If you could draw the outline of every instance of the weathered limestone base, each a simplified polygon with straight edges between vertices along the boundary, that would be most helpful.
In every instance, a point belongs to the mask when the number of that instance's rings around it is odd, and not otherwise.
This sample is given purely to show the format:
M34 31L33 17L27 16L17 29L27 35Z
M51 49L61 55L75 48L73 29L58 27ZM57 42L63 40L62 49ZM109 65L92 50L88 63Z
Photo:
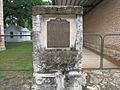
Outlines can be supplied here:
M86 84L86 74L81 72L82 71L70 71L65 74L63 74L63 73L59 71L55 73L45 73L47 74L40 73L42 74L38 73L34 73L34 80L35 78L34 82L35 81L32 87L32 90L82 90L82 86L85 86Z
M3 90L120 90L120 70L118 69L111 69L109 70L83 70L81 74L81 72L78 73L79 72L74 71L69 71L66 75L68 76L66 77L61 74L62 73L58 71L57 70L55 74L52 73L52 74L49 73L45 74L36 73L36 74L34 72L34 76L36 75L37 77L41 76L42 77L47 77L42 79L41 80L43 80L47 83L45 84L40 84L39 81L37 85L34 81L31 88L31 86L32 80L28 80L22 77L16 76L10 76L9 78L7 77L3 79L1 77L0 82L0 89ZM82 78L79 78L79 74L80 73ZM78 82L81 86L82 84L82 87L78 85ZM52 77L52 76L56 76L56 78ZM34 77L34 79L38 80L37 79L37 78ZM39 79L38 81L40 80L39 77L38 79ZM58 89L57 87L58 85ZM51 76L51 79L50 77ZM57 84L58 83L60 84ZM64 89L65 88L67 89ZM84 89L81 89L82 88Z
M77 53L76 51L65 51L49 50L42 50L36 53L33 53L34 60L33 63L35 71L34 72L33 77L34 75L34 80L32 90L82 90L82 85L85 85L86 80L84 79L86 78L81 75L82 73L80 69L81 68L74 67L77 62L78 62L76 58L77 58L81 59L81 55L80 53L78 58Z
M111 70L85 70L83 71L87 74L86 81L87 79L87 83L83 90L120 90L120 70L118 69L119 70L113 69L109 69Z

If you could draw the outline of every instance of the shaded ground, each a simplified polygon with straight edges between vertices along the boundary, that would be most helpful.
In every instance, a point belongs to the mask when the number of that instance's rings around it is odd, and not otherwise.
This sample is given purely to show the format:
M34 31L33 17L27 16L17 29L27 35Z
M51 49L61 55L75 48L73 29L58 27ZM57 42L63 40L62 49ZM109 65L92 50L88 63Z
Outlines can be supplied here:
M8 72L6 76L5 77L0 79L0 90L30 90L32 81L31 79L26 78L25 74L26 72ZM32 72L27 72L29 73L30 73Z
M22 43L7 43L6 46L7 50L0 52L0 71L1 69L6 70L6 69L9 70L15 70L19 69L17 70L24 69L32 69L32 43L30 42L24 42Z
M100 66L100 56L89 50L85 48L84 47L83 54L83 59L82 57L83 63L83 68L99 68ZM106 68L120 68L118 66L110 62L106 59L104 59L103 62L104 63L103 67Z

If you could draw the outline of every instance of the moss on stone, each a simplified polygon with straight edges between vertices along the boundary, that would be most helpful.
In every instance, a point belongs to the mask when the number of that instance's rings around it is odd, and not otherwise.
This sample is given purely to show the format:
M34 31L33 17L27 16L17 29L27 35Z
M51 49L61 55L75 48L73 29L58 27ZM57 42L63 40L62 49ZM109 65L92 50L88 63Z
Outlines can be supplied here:
M40 62L43 66L43 71L46 72L50 70L63 70L64 71L65 70L72 69L77 62L76 60L77 52L75 51L60 51L52 50L54 51L49 50L51 51L44 51L39 53L39 58Z

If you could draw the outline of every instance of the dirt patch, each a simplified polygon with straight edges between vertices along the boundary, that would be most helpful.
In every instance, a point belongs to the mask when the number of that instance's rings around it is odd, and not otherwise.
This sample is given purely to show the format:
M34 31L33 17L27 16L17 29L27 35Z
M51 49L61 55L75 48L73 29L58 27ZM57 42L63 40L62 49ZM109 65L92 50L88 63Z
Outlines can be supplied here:
M19 75L18 75L14 73L13 74L11 73L4 78L0 79L0 90L30 90L31 86L31 81L29 80L27 80Z

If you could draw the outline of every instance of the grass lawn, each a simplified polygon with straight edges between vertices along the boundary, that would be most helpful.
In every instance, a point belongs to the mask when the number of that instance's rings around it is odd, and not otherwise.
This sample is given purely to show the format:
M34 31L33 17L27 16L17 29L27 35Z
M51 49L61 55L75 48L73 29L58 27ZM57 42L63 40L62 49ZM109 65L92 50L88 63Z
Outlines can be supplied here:
M32 66L32 42L23 42L19 43L6 43L6 50L1 52L0 53L0 70L4 70L2 71L0 71L0 77L3 77L12 72L12 73L14 72L15 74L15 71L9 71L9 70L32 70L33 67ZM32 71L30 72L26 71L26 72L22 72L22 74L24 73L24 75L28 76L25 74L31 75L32 73ZM20 73L21 75L20 71L19 72L17 71L17 73ZM7 70L7 71L3 71L6 70Z

